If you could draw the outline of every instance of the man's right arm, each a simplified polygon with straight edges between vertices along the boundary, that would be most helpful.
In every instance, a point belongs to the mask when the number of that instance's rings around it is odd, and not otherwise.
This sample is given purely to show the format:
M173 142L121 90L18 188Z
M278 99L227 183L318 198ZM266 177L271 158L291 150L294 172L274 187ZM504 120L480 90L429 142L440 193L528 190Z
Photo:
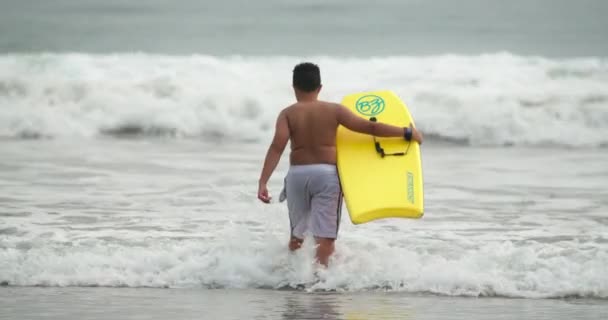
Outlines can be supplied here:
M337 119L338 123L351 130L356 132L363 133L380 137L404 137L405 128L366 120L356 115L349 109L341 104L337 104ZM413 127L413 132L412 139L421 143L422 141L422 135Z

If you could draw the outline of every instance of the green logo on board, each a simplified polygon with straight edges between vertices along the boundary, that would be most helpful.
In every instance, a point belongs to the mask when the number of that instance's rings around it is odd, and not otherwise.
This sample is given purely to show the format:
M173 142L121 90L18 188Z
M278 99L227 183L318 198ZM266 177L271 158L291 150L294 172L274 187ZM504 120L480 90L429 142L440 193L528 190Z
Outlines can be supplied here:
M414 193L414 174L408 171L407 176L407 195L408 201L412 204L414 204L415 200Z
M377 115L384 111L385 107L385 101L381 97L374 95L367 95L359 98L356 102L356 109L359 113L369 117Z

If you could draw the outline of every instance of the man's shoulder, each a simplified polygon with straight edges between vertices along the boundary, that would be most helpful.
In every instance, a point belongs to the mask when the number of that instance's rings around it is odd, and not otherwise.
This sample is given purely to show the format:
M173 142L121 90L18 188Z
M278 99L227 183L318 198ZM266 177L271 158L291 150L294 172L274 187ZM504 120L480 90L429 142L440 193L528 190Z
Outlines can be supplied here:
M279 111L279 116L285 116L291 112L294 108L297 103L293 103L295 104L292 104L283 108L283 109Z

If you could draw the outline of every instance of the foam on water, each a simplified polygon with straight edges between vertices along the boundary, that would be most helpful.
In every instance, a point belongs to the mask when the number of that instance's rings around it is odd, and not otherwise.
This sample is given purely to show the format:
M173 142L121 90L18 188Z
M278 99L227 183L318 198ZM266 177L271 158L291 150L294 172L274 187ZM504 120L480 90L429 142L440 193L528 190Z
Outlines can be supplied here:
M322 98L340 101L345 94L363 90L390 89L396 92L410 108L418 125L429 136L474 145L558 145L595 147L608 146L608 63L602 58L587 58L558 60L499 53L477 56L443 55L439 56L350 58L342 57L251 57L165 56L145 54L93 55L85 54L0 55L0 136L6 138L88 138L103 135L159 135L177 137L223 138L249 142L264 139L271 133L277 112L292 102L291 73L294 64L304 60L313 60L321 65L324 87Z
M338 242L336 254L328 270L317 269L312 263L314 249L310 241L297 253L289 254L285 247L286 234L279 232L256 233L242 226L226 225L218 230L214 236L197 239L193 237L156 237L154 232L147 232L145 237L135 239L123 232L114 233L121 240L94 236L95 232L89 231L86 237L70 237L60 233L44 234L30 241L18 241L17 237L0 241L0 282L10 285L27 286L81 286L203 288L267 288L272 289L295 288L303 284L310 290L364 291L369 290L383 290L465 296L499 296L537 298L560 297L583 297L608 298L608 274L605 267L608 263L607 240L598 238L568 239L557 241L472 240L439 230L413 231L411 236L403 236L401 232L395 234L379 229L374 232L384 232L385 237L370 237L372 233L351 233Z

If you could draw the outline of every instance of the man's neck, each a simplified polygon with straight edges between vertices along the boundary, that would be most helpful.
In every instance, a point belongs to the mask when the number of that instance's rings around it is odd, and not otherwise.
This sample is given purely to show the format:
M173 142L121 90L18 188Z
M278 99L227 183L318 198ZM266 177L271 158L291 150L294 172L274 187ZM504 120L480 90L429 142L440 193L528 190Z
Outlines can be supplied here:
M313 102L318 100L318 94L316 93L296 93L296 100L299 102Z

